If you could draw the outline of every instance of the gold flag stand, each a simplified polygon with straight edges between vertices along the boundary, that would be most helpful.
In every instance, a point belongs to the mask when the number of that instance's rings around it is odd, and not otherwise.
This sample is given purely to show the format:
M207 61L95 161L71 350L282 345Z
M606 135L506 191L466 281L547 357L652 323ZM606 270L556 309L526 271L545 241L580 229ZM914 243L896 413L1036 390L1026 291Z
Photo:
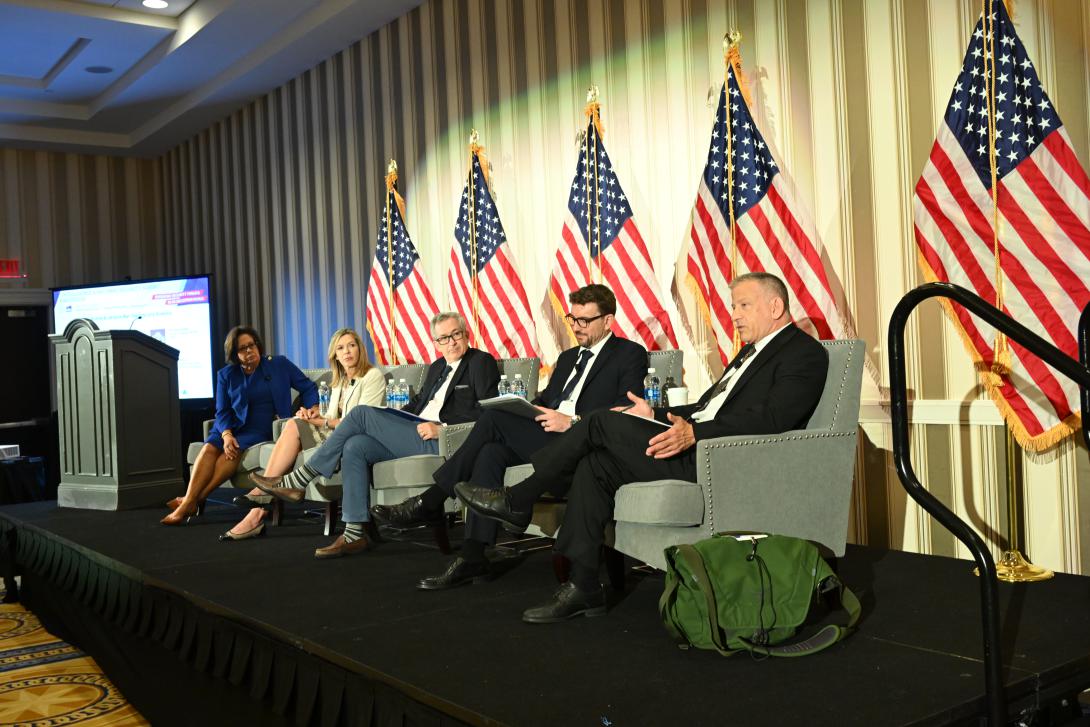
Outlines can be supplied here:
M1051 570L1036 566L1027 561L1020 550L1018 522L1020 511L1020 479L1016 464L1016 443L1009 427L1005 425L1007 461L1008 549L1004 551L996 564L998 580L1006 582L1035 582L1051 579L1055 573Z

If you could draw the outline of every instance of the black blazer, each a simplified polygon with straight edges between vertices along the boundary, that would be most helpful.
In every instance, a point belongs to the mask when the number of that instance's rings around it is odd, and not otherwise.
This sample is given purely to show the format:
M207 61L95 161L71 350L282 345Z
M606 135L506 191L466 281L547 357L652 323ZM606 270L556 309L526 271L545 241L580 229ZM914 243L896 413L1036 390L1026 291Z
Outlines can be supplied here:
M643 396L643 380L647 372L648 358L646 350L639 344L614 334L606 341L601 350L590 362L590 368L576 404L576 413L582 416L595 410L630 404L626 393L631 392L639 396ZM559 405L558 399L577 361L580 347L576 346L561 353L547 387L533 400L533 404L552 408Z
M438 416L443 423L453 424L477 421L482 410L479 405L479 400L497 396L499 373L497 362L489 353L470 347L464 355L446 391L443 405ZM441 357L430 365L421 388L403 409L418 416L428 403L427 396L436 380L440 377L446 364L445 358Z
M828 356L821 344L793 324L779 332L747 367L712 421L692 424L696 440L725 436L781 433L802 427L813 413L825 385L828 367ZM656 419L667 421L665 414L670 412L688 419L711 398L714 383L694 405L656 409Z

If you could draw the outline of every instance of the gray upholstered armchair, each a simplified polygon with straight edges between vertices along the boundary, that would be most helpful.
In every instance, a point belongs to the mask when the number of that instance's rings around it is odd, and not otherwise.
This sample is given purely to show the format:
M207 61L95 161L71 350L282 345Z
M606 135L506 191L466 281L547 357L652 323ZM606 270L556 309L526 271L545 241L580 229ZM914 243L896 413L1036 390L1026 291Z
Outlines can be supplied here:
M617 491L615 509L616 530L614 548L654 567L665 569L664 550L669 545L692 543L723 531L756 531L790 535L815 541L839 556L844 554L857 439L859 403L865 344L858 340L822 341L829 355L829 371L821 400L805 429L772 435L726 437L702 441L697 444L697 483L671 480L627 484Z
M465 440L473 426L472 422L442 427L438 443L439 451L437 455L417 455L374 464L372 480L374 490L373 499L374 504L395 504L422 492L434 483L433 476L435 471ZM520 374L526 383L529 399L537 394L539 361L537 357L513 359L502 359L498 361L500 373L508 375L509 380L513 380L516 374ZM447 512L452 513L460 511L460 505L455 499L447 500ZM448 551L449 545L445 539L445 534L436 533L441 550Z

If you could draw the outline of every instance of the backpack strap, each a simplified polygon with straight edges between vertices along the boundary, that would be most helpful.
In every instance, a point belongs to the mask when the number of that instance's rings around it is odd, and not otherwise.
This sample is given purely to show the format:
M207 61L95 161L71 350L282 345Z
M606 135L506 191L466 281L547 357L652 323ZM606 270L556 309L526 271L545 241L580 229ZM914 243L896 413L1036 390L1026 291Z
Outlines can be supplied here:
M828 575L818 586L818 592L823 592L835 588L839 589L839 598L841 606L847 611L849 618L846 625L829 624L812 636L804 640L792 643L772 646L762 646L754 644L743 638L739 639L745 648L752 653L781 657L793 657L810 655L828 648L851 633L861 614L861 605L854 593L849 589L834 575Z

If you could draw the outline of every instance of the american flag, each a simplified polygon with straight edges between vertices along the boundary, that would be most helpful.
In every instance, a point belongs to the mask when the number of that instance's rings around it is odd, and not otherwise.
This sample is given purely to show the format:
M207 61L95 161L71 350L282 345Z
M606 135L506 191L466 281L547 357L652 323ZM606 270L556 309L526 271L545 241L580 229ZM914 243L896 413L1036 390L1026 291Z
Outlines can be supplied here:
M430 320L439 312L419 265L419 256L404 226L404 201L396 189L397 173L392 171L386 177L387 191L367 293L367 328L374 346L376 359L382 365L430 362L435 356L430 334Z
M568 293L590 283L602 283L610 287L617 299L618 307L613 326L613 332L641 343L649 350L677 347L677 341L668 315L661 302L658 283L646 245L636 225L630 204L619 182L602 140L597 102L588 105L589 122L581 148L577 169L571 188L562 233L562 241L558 248L549 282L545 310L563 316L569 312ZM557 338L570 341L570 334L565 328Z
M462 196L460 209L454 232L456 240L452 248L448 279L451 295L457 309L469 322L474 345L489 351L495 358L510 358L538 356L532 315L525 291L510 255L510 248L494 201L488 188L486 166L482 166L480 147L471 147L471 167Z
M972 290L989 302L997 301L987 75L995 80L995 147L1003 308L1008 314L1077 359L1076 327L1080 312L1090 298L1090 181L1075 155L1070 140L1044 90L1002 2L991 2L987 24L983 15L971 37L965 59L928 160L916 187L913 218L921 268L927 280L949 281ZM954 305L946 308L956 323L971 354L984 374L983 380L1021 445L1040 451L1071 433L1079 424L1079 389L1013 341L1009 341L1010 374L996 374L995 331Z
M685 262L685 276L714 335L724 366L732 353L734 332L729 285L736 273L765 271L781 277L791 293L791 314L797 324L820 339L847 337L846 324L837 307L822 260L821 245L811 218L777 164L754 122L744 91L739 87L736 47L728 51L727 80L722 87L705 169L700 179L689 228L689 247ZM735 271L731 245L731 171L733 176L733 203L735 222L735 244L739 271Z

